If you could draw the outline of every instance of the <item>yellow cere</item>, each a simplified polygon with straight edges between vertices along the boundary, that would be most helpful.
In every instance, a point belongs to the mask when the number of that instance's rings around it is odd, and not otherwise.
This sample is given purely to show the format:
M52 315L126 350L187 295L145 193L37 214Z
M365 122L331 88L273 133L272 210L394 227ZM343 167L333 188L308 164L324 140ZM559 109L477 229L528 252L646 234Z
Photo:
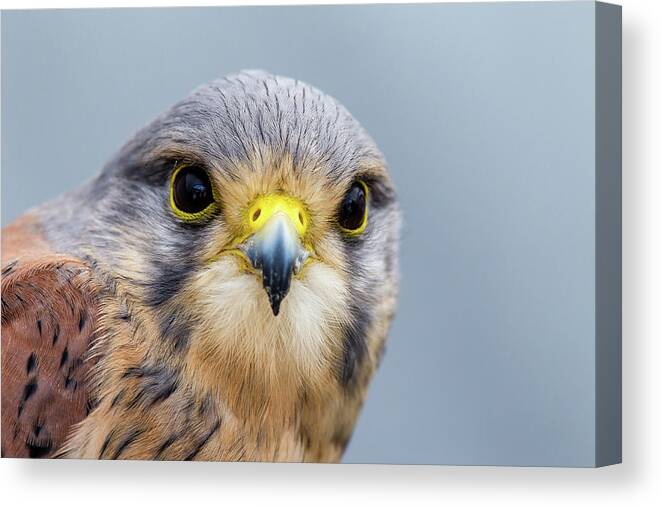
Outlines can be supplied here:
M271 193L259 197L255 200L248 210L247 221L249 232L253 233L259 230L271 217L277 213L285 213L290 219L301 238L304 237L309 225L309 216L303 204L298 200L285 194L275 193Z

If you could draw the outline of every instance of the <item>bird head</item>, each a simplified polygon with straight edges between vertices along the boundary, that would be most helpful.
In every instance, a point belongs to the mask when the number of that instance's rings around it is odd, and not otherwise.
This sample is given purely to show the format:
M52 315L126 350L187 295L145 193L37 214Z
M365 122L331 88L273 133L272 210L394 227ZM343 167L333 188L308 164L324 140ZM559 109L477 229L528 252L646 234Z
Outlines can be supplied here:
M351 381L364 358L376 355L393 314L397 288L397 251L399 214L395 194L384 158L372 139L344 107L333 98L301 82L261 72L244 72L204 85L139 132L86 189L77 212L85 224L84 247L120 281L133 302L134 312L157 324L159 346L169 347L216 375L219 370L244 369L266 379L272 372L302 379L334 379L342 385Z

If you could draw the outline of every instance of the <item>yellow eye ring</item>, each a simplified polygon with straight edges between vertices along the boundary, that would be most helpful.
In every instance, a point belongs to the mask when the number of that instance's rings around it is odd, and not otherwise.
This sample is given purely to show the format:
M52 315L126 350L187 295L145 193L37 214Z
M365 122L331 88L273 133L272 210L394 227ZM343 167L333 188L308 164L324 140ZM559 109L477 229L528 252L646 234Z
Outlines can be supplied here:
M208 217L215 211L217 204L217 197L215 189L206 171L199 166L187 164L176 165L170 180L169 200L171 208L177 217L188 222L199 221Z
M361 180L355 180L345 195L338 211L338 224L343 233L350 236L357 236L363 233L367 227L368 217L368 204L369 190L367 185Z

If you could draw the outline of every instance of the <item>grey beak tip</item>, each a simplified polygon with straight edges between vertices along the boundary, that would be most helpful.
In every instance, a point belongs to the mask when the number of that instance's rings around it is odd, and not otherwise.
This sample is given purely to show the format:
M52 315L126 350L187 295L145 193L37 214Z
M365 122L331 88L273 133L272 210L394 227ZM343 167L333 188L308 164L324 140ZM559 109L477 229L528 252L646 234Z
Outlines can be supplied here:
M249 239L241 248L255 269L261 272L262 284L266 292L274 316L278 316L282 302L289 292L292 276L299 272L303 263L308 256L308 252L301 246L300 241L293 227L286 222L287 218L277 217L271 219L263 229Z
M285 296L286 296L286 292L277 291L273 293L268 287L266 291L267 292L269 303L272 310L274 316L278 316L280 309L281 304Z

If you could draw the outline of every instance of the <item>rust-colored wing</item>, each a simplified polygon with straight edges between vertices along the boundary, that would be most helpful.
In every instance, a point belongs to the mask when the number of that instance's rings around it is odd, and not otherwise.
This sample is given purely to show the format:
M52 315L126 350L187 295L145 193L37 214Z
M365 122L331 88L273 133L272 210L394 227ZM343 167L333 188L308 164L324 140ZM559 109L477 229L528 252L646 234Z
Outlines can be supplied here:
M79 259L51 252L42 237L34 218L26 217L3 229L2 234L2 426L2 457L51 457L62 446L74 424L85 418L93 405L86 383L90 362L87 357L96 327L98 306L95 285L89 268Z

